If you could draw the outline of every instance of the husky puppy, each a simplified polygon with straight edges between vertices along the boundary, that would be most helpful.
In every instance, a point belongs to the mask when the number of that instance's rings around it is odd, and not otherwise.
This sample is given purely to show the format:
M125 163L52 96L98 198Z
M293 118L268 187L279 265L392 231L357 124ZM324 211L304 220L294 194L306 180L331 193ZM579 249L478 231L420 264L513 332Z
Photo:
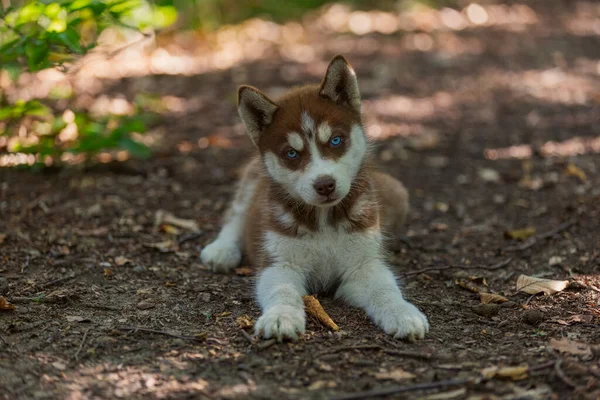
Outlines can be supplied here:
M238 95L238 110L250 138L261 154L245 168L233 202L225 217L225 223L215 241L204 248L201 254L201 261L215 272L226 272L238 266L244 253L251 265L262 268L257 278L256 294L263 313L256 324L256 333L266 338L289 339L296 340L305 330L305 313L302 296L311 293L335 290L335 296L354 306L363 308L376 324L395 338L422 339L429 330L428 318L412 304L405 300L384 256L382 229L395 227L404 220L408 209L408 193L400 182L388 175L375 171L370 162L369 147L361 114L361 100L355 72L345 58L338 55L331 61L321 85L311 85L293 89L275 101L252 86L241 86Z

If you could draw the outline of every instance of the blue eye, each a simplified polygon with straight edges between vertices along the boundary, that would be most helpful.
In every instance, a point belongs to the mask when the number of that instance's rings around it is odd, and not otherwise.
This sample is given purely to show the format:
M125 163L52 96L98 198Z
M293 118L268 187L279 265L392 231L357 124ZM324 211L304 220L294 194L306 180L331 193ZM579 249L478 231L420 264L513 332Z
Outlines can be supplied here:
M333 137L330 141L330 144L335 147L339 146L341 144L342 140L340 136L335 136L337 137Z
M298 152L295 150L288 150L286 154L286 155L289 159L293 159L297 157L298 156Z

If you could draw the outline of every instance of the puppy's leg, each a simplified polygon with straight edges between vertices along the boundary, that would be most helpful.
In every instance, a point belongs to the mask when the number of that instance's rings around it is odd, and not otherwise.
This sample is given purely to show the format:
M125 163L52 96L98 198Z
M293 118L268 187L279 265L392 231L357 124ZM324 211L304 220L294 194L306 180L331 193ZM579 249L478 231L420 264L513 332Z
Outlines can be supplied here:
M288 263L283 263L268 267L258 276L257 287L257 297L263 313L256 324L256 334L261 335L266 339L274 337L281 342L284 337L297 341L299 333L305 333L305 314L302 296L306 294L305 281L305 276L302 269Z
M373 174L374 184L378 197L380 209L380 219L382 226L387 232L392 233L396 231L405 220L409 210L409 196L408 192L402 183L393 177L387 174L378 172Z
M393 274L387 266L381 261L376 261L348 272L347 276L343 276L343 281L337 292L335 297L342 297L353 305L363 308L379 327L395 338L407 338L411 340L418 338L423 338L429 329L429 324L426 316L416 307L404 299Z
M243 239L243 234L246 214L256 190L257 180L258 162L253 160L245 169L241 179L234 199L225 217L225 222L220 232L214 242L204 248L201 253L201 258L202 262L216 272L226 272L240 265L242 257Z

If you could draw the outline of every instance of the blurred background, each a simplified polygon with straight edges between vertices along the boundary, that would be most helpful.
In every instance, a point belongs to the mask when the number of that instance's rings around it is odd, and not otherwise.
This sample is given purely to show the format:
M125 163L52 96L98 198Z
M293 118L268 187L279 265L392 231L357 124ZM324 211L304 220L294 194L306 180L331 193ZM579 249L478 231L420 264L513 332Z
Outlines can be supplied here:
M534 153L569 155L600 151L597 104L600 100L600 4L590 1L531 0L527 1L393 0L333 2L320 0L298 1L253 0L248 2L207 0L153 1L131 0L3 1L0 28L0 166L31 166L38 168L149 157L153 154L194 153L209 149L248 146L235 111L236 86L245 83L255 85L275 97L291 85L319 81L330 58L338 52L347 56L359 75L369 133L376 141L388 140L382 161L407 157L406 148L436 148L441 140L457 151L470 152L490 159L507 158L527 159ZM447 165L447 158L437 156L428 161L435 165Z

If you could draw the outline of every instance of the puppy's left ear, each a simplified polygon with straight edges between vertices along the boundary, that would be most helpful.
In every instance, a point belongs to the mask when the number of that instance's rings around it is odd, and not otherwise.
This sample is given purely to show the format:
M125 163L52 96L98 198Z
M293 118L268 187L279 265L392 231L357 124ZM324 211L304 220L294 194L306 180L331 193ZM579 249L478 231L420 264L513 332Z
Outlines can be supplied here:
M329 65L325 76L321 84L319 95L326 97L339 104L350 107L360 113L361 109L361 100L356 75L353 69L346 59L342 55L338 55L332 59Z

